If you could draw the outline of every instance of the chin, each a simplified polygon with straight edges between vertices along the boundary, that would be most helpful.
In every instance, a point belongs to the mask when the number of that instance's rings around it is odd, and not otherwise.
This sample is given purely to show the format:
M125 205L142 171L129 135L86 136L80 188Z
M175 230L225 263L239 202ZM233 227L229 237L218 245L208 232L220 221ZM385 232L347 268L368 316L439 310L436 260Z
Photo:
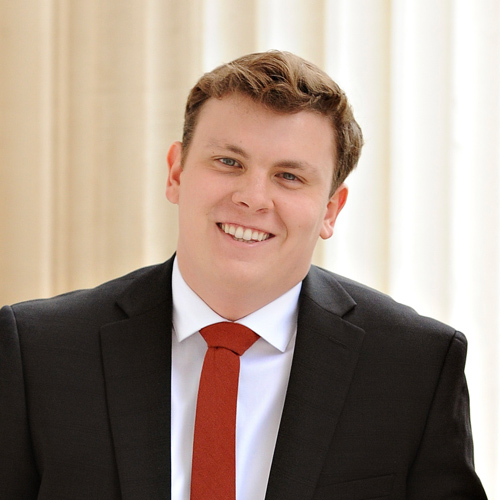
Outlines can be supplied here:
M262 287L265 279L269 275L264 270L262 265L257 265L257 269L255 265L247 262L240 261L236 262L224 263L220 265L219 270L214 277L217 280L216 283L222 283L226 285L239 288L257 286Z

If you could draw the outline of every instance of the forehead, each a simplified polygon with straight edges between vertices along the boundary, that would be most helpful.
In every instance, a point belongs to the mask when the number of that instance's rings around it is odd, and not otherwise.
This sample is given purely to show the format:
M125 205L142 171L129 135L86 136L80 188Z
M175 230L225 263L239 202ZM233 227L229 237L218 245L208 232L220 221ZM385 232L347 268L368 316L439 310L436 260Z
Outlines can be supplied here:
M250 148L254 146L280 154L297 154L312 155L322 162L333 165L335 161L335 139L331 121L325 116L313 111L301 111L293 113L278 112L270 109L246 96L241 94L231 94L220 99L211 98L206 101L200 111L192 140L199 145L204 145L224 142Z

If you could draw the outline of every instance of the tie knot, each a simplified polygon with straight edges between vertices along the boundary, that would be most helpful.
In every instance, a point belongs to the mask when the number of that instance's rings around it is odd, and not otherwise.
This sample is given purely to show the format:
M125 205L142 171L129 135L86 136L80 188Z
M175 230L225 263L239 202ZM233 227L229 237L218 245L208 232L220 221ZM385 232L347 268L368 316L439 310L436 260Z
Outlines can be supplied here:
M241 324L229 322L221 322L213 324L201 329L200 332L206 341L209 348L215 348L219 347L228 349L240 356L260 337L255 332Z

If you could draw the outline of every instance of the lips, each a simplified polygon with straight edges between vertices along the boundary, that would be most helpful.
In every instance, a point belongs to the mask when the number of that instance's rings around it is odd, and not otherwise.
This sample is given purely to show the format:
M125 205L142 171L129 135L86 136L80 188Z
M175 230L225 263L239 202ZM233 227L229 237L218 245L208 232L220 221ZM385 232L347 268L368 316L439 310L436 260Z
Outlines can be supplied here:
M223 223L218 223L219 228L225 233L232 236L235 240L245 242L259 242L264 241L268 239L273 236L272 234L254 229L238 225Z

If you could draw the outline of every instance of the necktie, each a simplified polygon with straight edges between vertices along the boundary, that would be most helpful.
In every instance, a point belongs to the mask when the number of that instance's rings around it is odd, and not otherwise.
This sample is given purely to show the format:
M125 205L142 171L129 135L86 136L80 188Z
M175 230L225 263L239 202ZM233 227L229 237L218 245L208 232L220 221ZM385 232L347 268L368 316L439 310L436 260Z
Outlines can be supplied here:
M236 409L240 361L239 357L259 338L253 331L238 323L221 322L199 330L207 343L208 349L205 357L201 375L197 401L192 464L191 493L191 500L235 500L235 455Z

